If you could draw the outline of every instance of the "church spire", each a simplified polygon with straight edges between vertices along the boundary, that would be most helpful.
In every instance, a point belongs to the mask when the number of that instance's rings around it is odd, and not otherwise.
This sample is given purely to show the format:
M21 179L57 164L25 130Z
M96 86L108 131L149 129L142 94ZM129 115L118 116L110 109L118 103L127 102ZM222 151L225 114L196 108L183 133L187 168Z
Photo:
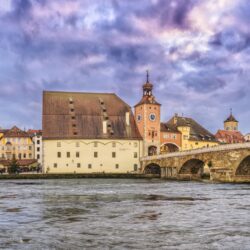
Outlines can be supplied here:
M146 74L146 82L143 86L143 95L146 96L152 96L153 83L152 85L149 81L149 72L147 69Z

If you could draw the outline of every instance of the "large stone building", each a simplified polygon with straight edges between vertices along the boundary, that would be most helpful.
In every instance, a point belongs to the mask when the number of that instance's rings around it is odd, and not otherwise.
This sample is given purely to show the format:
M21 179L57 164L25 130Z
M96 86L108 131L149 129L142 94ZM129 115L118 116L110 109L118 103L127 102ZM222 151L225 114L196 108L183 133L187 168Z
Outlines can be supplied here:
M215 136L220 143L226 144L241 143L245 142L244 136L242 134L238 129L239 122L236 120L231 111L230 115L229 116L224 122L224 130L218 130Z
M140 163L139 158L142 153L142 138L137 128L131 108L115 94L93 93L52 92L46 91L43 94L43 166L44 172L51 173L96 173L101 172L124 173L137 171Z

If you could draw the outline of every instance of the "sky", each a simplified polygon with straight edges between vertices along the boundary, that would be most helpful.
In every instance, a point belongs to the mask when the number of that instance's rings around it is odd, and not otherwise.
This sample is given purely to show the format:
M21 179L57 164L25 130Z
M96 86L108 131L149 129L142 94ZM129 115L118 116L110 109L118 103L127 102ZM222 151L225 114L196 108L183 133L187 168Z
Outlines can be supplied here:
M162 104L162 121L167 121L176 113L193 118L214 133L222 127L232 107L234 116L240 121L240 129L244 134L250 131L250 7L250 0L81 0L0 0L0 127L7 128L17 125L21 128L41 128L42 106L42 90L95 92L115 92L132 107L139 101L142 95L142 86L146 78L146 70L150 71L150 80L154 85L154 93L156 100Z

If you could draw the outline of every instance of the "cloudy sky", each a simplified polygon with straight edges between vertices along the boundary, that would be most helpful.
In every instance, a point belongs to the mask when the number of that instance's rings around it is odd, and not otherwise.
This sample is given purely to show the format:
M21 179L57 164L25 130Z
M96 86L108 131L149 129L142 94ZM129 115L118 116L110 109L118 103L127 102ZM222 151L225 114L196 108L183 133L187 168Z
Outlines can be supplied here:
M242 132L250 132L250 10L250 0L79 0L0 0L0 127L10 127L15 124L23 128L41 128L42 90L86 91L91 92L115 92L132 106L138 102L142 95L141 86L145 80L145 70L150 69L150 78L154 86L154 94L162 106L162 120L168 120L175 112L195 119L213 132L223 126L223 120L228 116L230 107L239 121Z

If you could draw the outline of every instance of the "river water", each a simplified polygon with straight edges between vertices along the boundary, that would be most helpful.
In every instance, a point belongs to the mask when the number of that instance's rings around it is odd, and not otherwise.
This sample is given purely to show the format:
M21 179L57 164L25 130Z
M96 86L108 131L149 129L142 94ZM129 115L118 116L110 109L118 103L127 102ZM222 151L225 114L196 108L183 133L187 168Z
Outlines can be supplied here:
M250 185L215 184L192 182L169 182L157 180L99 179L73 179L71 180L13 180L0 182L0 249L96 249L246 249L250 249Z

